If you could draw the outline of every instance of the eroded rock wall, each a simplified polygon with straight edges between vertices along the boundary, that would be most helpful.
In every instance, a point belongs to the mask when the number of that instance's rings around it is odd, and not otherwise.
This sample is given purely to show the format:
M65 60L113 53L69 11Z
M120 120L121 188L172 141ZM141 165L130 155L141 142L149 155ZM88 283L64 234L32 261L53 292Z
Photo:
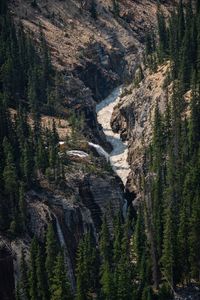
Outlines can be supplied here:
M153 72L148 69L144 71L144 78L136 88L134 83L124 88L120 102L115 108L113 114L111 124L114 131L120 132L122 138L128 141L128 160L131 167L131 171L128 178L127 187L128 190L136 195L136 201L140 199L141 195L141 182L144 169L144 151L148 146L152 139L152 131L154 119L154 112L157 102L162 114L165 110L167 101L170 95L164 87L164 86L169 67L169 63L166 63L158 68L157 72Z

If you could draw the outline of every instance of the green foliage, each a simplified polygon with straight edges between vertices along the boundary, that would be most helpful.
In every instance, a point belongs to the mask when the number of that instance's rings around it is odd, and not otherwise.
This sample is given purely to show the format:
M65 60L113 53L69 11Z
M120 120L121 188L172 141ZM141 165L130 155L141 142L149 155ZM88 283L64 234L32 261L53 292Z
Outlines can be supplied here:
M30 289L29 294L30 292L30 299L32 300L36 300L38 299L38 295L37 284L38 284L37 279L37 269L36 260L38 253L38 243L36 238L34 237L31 244L30 264L29 282Z
M50 289L51 291L51 295L50 299L53 300L71 300L72 298L70 287L67 276L65 266L64 257L63 252L59 252L58 256L57 254L55 265L53 271L53 275L51 281L51 285Z
M186 5L180 0L177 11L173 11L167 23L159 6L158 12L158 43L154 54L161 63L167 60L171 61L170 75L163 89L173 80L173 96L168 101L165 114L161 116L158 103L155 109L155 115L152 142L146 154L146 169L147 175L144 181L144 215L145 231L141 225L141 215L139 209L133 242L134 256L141 269L140 277L144 283L141 287L141 298L153 297L149 292L149 285L151 281L155 284L155 271L157 267L157 285L160 289L158 299L168 299L173 288L178 284L188 284L192 281L199 281L198 275L199 269L197 262L199 258L197 251L199 244L197 238L199 231L199 211L198 207L199 197L199 184L198 180L199 174L199 119L200 115L199 104L200 95L199 58L199 36L197 28L199 24L199 7L190 1ZM152 40L149 34L146 45L146 61L152 69L151 59L153 54ZM184 94L191 88L190 104L185 103ZM183 117L187 108L191 113L185 118ZM146 268L150 262L152 270L150 274ZM143 239L141 234L142 230L145 234Z
M191 87L192 81L192 74L194 70L199 70L198 65L198 53L199 35L197 30L199 22L199 15L197 11L192 6L192 2L189 0L184 10L183 2L180 0L177 11L174 10L170 18L167 26L162 12L159 7L157 16L158 22L158 28L159 42L157 48L157 55L160 62L163 62L164 59L171 59L172 65L172 75L173 79L179 79L181 87L184 92Z
M19 292L21 296L22 296L24 300L28 300L29 298L29 289L28 272L28 267L25 258L25 253L23 249L22 252L21 257L20 270L21 276L19 284Z
M51 223L50 223L48 227L47 236L47 240L46 245L39 243L36 237L34 237L31 244L30 253L30 259L28 264L25 258L25 252L23 249L22 252L20 267L20 279L18 283L18 288L16 292L16 296L20 299L27 300L33 299L42 300L70 300L74 299L71 292L71 289L67 275L66 264L64 260L64 252L60 249L56 243L56 239Z
M77 252L77 265L76 269L77 287L76 299L79 300L86 299L90 299L90 294L95 292L96 287L97 289L98 275L98 270L97 255L94 242L92 241L92 237L90 233L87 233L80 242L79 245Z
M52 223L49 223L46 236L46 256L45 265L47 274L47 278L50 286L51 282L53 276L54 262L58 252L58 247L56 238L54 230L53 225Z

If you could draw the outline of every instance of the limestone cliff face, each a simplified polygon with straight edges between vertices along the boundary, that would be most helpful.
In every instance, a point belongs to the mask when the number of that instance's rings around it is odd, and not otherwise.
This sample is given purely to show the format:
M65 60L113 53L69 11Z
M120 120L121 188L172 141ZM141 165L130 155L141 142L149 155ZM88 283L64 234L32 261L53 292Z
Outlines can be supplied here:
M140 186L144 165L144 150L149 144L152 138L152 130L154 119L154 112L157 101L162 114L165 110L167 100L169 96L168 92L163 88L169 67L169 63L164 65L160 66L156 72L151 72L147 69L144 73L144 78L136 88L133 84L125 87L119 105L115 107L111 122L113 130L120 132L121 136L124 140L128 140L129 153L128 158L131 168L131 172L128 179L127 186L130 192L134 192L136 195L136 199L140 198L141 187Z

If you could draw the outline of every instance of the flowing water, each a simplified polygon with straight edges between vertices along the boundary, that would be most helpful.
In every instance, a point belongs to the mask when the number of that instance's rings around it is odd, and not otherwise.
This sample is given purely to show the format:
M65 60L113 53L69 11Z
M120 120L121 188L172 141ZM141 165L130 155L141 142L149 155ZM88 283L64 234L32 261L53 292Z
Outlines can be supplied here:
M56 225L57 233L60 244L60 245L64 251L64 255L65 263L67 267L68 276L71 284L72 290L75 291L75 280L72 266L68 251L65 241L65 239L62 230L60 226L60 224L56 215L54 213L54 216L56 221Z
M100 145L92 143L93 142L89 142L88 144L89 146L94 148L100 156L106 157L105 158L107 161L108 163L110 160L110 156Z
M109 158L111 165L113 169L122 180L125 187L127 178L130 171L130 167L127 161L128 151L127 143L122 141L119 134L113 132L110 123L114 107L117 105L120 99L121 91L122 91L121 87L118 87L105 99L99 103L96 107L97 116L98 122L102 127L105 134L108 142L112 145L113 149L111 153L109 154Z

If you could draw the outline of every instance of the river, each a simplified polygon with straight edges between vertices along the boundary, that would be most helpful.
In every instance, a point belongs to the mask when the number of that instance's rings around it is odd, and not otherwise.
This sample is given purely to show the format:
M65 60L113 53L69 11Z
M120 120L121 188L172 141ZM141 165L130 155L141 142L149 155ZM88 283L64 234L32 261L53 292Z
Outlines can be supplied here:
M122 91L121 87L118 87L105 99L96 106L96 110L98 122L102 127L107 140L112 146L114 148L110 154L110 162L113 169L121 179L125 187L127 180L130 171L130 167L127 161L128 151L127 143L122 141L119 134L113 132L110 123L114 107L119 103L120 99L121 91Z

